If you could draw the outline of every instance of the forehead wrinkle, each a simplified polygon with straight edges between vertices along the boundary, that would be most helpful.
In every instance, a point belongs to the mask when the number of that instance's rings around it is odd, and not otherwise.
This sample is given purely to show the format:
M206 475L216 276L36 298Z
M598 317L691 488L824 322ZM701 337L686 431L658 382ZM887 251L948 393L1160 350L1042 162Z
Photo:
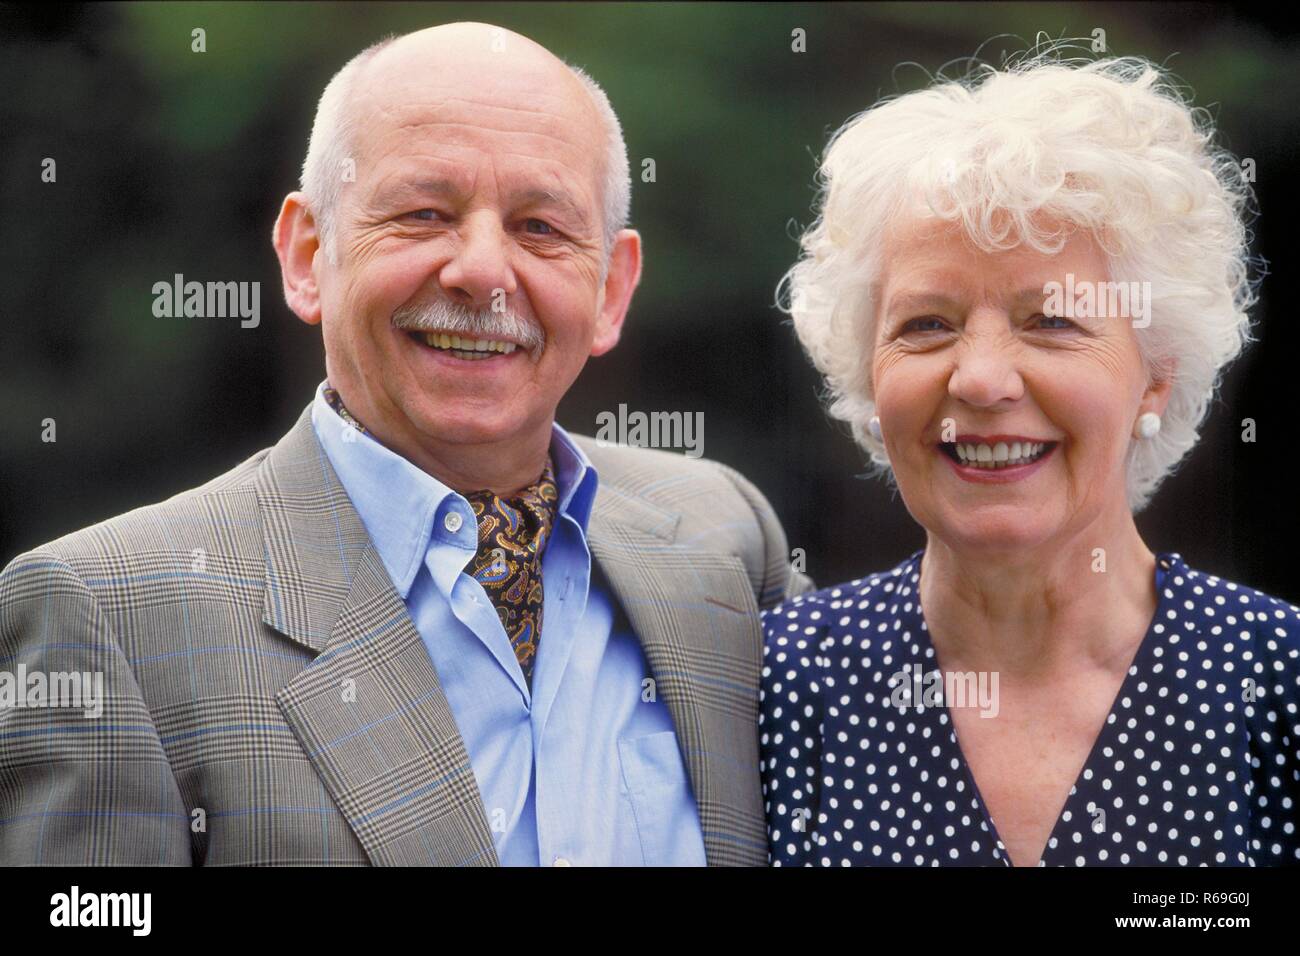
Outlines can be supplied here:
M467 129L475 131L481 131L485 128L482 124L476 123L444 121L431 121L427 122L403 124L380 135L388 136L415 129L441 127L455 129ZM563 137L542 131L499 128L487 127L494 132L509 136L521 136L536 137L556 142L571 148L578 149L578 145L572 141Z
M375 105L374 111L377 116L392 118L399 129L441 123L454 124L454 120L441 119L439 114L461 107L475 115L474 125L490 128L505 128L479 122L483 113L522 114L534 121L540 120L551 129L561 130L573 128L578 118L571 109L555 109L555 105L565 106L569 102L559 97L553 98L554 102L538 107L505 104L493 99L477 99L450 95L413 102L381 102ZM581 120L593 126L597 125L589 111L583 110ZM431 113L426 119L404 119L402 114Z
M530 153L502 150L492 154L494 177L498 184L498 191L504 193L515 203L547 201L568 209L587 226L590 218L571 187L578 187L581 195L581 183L566 182L575 172L560 161ZM387 176L385 180L398 179L398 183L377 188L374 194L376 203L406 195L418 195L422 192L461 198L473 192L478 176L473 173L460 177L450 175L427 178L427 174L413 173L414 179L403 179L399 170ZM500 182L525 178L515 170L501 170L494 161L500 158L519 158L543 168L546 178L553 180L556 185L549 187L529 184L503 189ZM479 152L473 147L462 144L444 144L450 148ZM458 167L456 161L434 156L435 161ZM470 185L468 189L462 188L460 184L462 179Z
M396 135L440 127L450 131L495 132L511 136L533 136L577 151L582 155L601 155L600 149L584 140L593 137L599 138L602 127L599 117L585 92L577 99L559 94L553 95L544 94L543 106L509 105L495 99L482 99L451 94L431 97L426 90L420 89L420 101L395 102L377 91L358 99L370 101L372 113L377 119L358 132L369 144L377 144ZM456 111L459 106L473 115L472 121L439 115ZM512 117L525 117L530 121L523 124L509 122ZM538 92L529 89L522 95L539 96ZM584 131L589 136L573 135L574 129Z
M941 307L954 308L961 306L960 300L940 292L910 291L891 296L887 313L891 315L902 312L926 308L936 304Z
M470 123L422 122L409 124L377 134L357 152L374 163L395 155L400 160L407 158L400 155L409 139L402 132L416 129L431 130L433 142L415 143L416 149L441 148L448 150L490 152L497 156L521 158L530 162L559 166L575 175L591 177L595 181L599 174L597 170L583 169L590 157L576 142L539 131L509 130L494 131L507 138L507 143L514 142L520 148L510 149L484 150L469 137L455 134L460 130L482 133L483 127ZM528 139L539 140L539 145L555 144L572 154L576 169L548 156L540 156L534 151L526 151ZM434 156L445 162L454 163L458 160ZM551 146L550 151L554 155L560 152Z
M1043 284L1032 286L1027 286L1012 295L1011 300L1016 305L1030 304L1041 305L1044 299Z
M569 167L556 160L540 157L530 153L502 152L492 155L494 160L500 158L519 158L534 164L544 173L544 178L553 180L554 186L539 186L528 183L498 190L505 193L517 195L527 192L530 200L547 199L553 201L576 203L570 187L561 172L573 173ZM398 185L379 188L388 190L401 189L409 192L454 193L461 194L473 191L472 186L477 180L477 170L459 176L451 175L430 177L423 172L396 170L385 176L383 181L398 180ZM521 175L518 169L499 169L493 162L493 174L498 183L529 178L526 173ZM435 157L436 162L454 165L453 161ZM462 189L461 182L472 184L470 189Z
M951 308L960 307L971 295L972 291L961 271L909 258L895 264L892 276L886 287L894 287L888 296L885 315L891 316L904 309L923 308L932 303Z

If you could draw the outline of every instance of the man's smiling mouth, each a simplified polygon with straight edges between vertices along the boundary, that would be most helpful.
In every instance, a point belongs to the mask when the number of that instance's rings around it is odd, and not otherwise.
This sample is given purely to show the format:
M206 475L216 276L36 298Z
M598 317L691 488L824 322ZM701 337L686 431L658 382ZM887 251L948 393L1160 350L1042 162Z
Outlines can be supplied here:
M518 348L517 343L492 339L475 339L448 333L411 331L406 333L418 343L464 360L473 361L488 359L497 354L509 355Z

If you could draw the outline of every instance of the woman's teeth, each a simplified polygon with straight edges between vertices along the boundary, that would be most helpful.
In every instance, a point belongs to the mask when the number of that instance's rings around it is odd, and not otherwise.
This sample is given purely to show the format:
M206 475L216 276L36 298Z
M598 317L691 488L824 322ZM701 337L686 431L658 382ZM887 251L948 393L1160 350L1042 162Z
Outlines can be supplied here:
M451 351L456 357L469 360L480 360L489 358L492 352L509 354L517 348L516 343L494 340L473 339L442 333L423 333L423 339L430 347Z
M1027 464L1042 456L1049 444L1044 442L999 442L992 445L985 443L958 443L953 446L959 461L966 466L989 469L997 469Z

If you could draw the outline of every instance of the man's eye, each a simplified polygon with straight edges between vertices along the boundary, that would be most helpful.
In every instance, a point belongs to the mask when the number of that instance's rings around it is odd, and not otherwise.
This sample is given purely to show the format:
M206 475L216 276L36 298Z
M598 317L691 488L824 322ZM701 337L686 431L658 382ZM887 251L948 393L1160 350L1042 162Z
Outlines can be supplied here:
M421 209L413 211L404 214L404 218L415 218L426 221L433 221L438 215L436 211L431 209Z
M932 332L941 331L947 327L941 318L931 316L912 319L906 322L900 331L904 334L911 332Z
M532 234L541 235L551 235L555 234L555 230L547 223L539 219L531 218L526 221L525 226L526 231Z

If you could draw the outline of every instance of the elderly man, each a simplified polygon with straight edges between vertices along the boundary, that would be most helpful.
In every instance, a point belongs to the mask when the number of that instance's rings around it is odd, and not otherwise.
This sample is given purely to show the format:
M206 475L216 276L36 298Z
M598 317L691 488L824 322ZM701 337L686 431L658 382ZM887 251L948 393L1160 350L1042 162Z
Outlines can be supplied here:
M597 84L524 37L482 24L447 24L367 48L333 78L320 99L301 191L286 197L273 234L288 304L304 322L322 324L328 378L283 440L202 487L63 538L17 558L0 577L0 658L31 672L103 674L101 716L51 707L0 711L0 861L8 863L163 864L761 864L767 862L756 734L761 609L808 585L788 568L785 537L767 502L729 468L662 452L598 446L555 425L555 407L588 359L615 346L640 272L640 237L625 227L631 186L619 124Z

